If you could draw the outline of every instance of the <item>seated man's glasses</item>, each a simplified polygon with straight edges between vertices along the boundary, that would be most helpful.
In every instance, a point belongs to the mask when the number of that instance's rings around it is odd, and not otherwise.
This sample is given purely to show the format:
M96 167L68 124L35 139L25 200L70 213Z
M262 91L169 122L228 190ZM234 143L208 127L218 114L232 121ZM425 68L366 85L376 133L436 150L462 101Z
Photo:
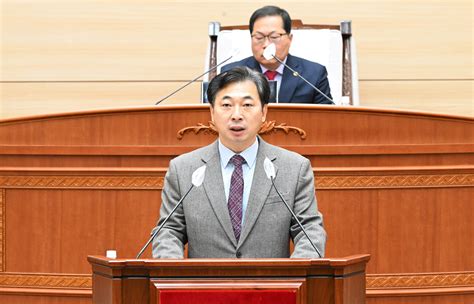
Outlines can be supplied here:
M253 41L257 44L262 44L264 43L266 38L272 43L274 43L276 44L280 42L283 35L284 36L289 34L287 33L272 33L268 35L265 35L258 33L251 35Z

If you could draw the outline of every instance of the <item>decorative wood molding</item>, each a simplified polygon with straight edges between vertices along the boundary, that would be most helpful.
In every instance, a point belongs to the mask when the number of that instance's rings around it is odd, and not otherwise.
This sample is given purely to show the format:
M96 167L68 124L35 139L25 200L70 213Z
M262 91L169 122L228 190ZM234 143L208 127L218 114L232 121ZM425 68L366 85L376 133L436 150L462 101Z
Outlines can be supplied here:
M424 293L423 289L442 288L474 288L474 272L460 272L458 273L438 273L383 275L368 274L366 280L367 289L372 295L376 295L377 291L384 291L398 289L419 289L419 293ZM89 275L66 275L30 274L1 273L0 276L0 288L44 288L67 289L92 289L92 277Z
M474 287L474 272L461 272L457 273L436 273L387 275L379 275L371 274L367 275L366 282L367 290L372 289L387 289L422 288L451 287Z
M5 268L6 237L5 233L6 233L5 224L6 226L6 218L5 220L6 212L6 206L5 189L0 189L0 272L4 272L6 267Z
M5 287L42 288L61 288L88 289L92 288L92 277L89 275L64 275L32 274L19 274L10 273L6 274L0 274L0 287L5 288Z
M474 187L474 174L418 174L416 175L396 175L366 176L348 176L344 175L334 176L316 176L316 189L343 189L392 188L412 188L455 187Z
M78 146L56 145L15 145L1 146L0 155L52 155L71 155L78 156L87 155L130 156L128 155L139 156L176 156L202 147L204 145L195 143L197 144L175 145L154 145L150 144L137 146L129 145L84 145ZM279 144L280 147L297 152L306 156L318 156L329 155L336 156L359 155L397 155L402 154L406 155L427 154L433 155L446 154L446 155L473 154L474 148L474 144L386 144L353 145L355 144L335 145L306 143L305 145L297 144L289 145Z
M306 139L306 132L302 129L297 127L289 126L285 123L276 124L276 121L265 121L262 125L259 131L260 135L266 134L271 132L284 131L287 135L291 131L296 134L300 136L301 139ZM200 123L194 126L184 128L178 131L177 137L180 141L186 133L192 132L195 134L202 132L205 134L209 134L216 135L218 134L217 130L213 122L209 121L207 125Z
M64 188L71 189L83 188L92 189L163 189L164 177L134 176L0 176L0 187L9 188L45 188L62 189Z
M198 123L197 125L189 127L184 128L178 131L177 136L177 137L180 141L184 136L185 134L189 132L193 132L197 135L198 133L203 132L204 134L208 134L217 135L218 133L213 122L212 121L208 121L208 125L206 125L202 123Z
M316 175L315 180L316 190L343 189L355 189L418 188L451 187L474 187L474 174L427 174L425 173L413 174L387 175L381 171L380 175L374 175L374 172L365 172L371 175L337 175ZM59 175L35 176L14 175L10 176L0 176L0 188L31 188L72 189L153 189L162 190L164 182L164 177L160 176L70 176ZM317 170L315 174L319 174Z
M302 140L306 139L307 135L306 136L306 131L300 128L292 126L287 126L287 124L285 123L281 123L277 126L276 121L265 121L262 125L259 131L260 136L261 135L266 134L272 132L282 131L286 133L287 135L291 131L297 135L299 135Z

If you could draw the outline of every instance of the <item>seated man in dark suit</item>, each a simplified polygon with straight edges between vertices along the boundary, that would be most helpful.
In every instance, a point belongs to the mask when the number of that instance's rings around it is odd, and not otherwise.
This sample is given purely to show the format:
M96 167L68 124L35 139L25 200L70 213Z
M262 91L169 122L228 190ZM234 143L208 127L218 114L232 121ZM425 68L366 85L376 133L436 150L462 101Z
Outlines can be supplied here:
M228 64L222 67L222 72L227 71L236 66L246 66L265 74L269 80L277 80L277 102L301 103L332 104L334 103L315 90L301 79L293 75L293 72L286 68L275 59L268 60L264 58L263 53L266 47L273 43L277 46L275 56L296 71L326 95L331 98L329 82L328 81L326 68L322 65L289 54L289 51L292 39L291 28L291 19L287 11L275 6L266 6L259 9L252 14L249 24L249 28L252 38L251 42L253 55L240 61Z

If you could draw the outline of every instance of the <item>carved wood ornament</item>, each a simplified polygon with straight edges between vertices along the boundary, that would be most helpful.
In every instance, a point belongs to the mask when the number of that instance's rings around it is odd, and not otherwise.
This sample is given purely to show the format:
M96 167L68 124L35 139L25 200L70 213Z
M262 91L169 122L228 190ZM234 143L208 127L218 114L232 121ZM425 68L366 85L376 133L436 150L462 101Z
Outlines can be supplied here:
M306 139L306 131L300 128L292 126L289 126L285 123L281 123L277 125L276 121L265 121L260 128L259 135L267 134L273 132L282 131L287 134L291 131L297 135L299 135L302 140ZM208 125L202 123L198 123L194 126L186 127L178 131L177 137L180 141L186 133L192 132L196 135L201 132L205 134L209 134L216 135L218 134L217 130L213 122L209 120Z

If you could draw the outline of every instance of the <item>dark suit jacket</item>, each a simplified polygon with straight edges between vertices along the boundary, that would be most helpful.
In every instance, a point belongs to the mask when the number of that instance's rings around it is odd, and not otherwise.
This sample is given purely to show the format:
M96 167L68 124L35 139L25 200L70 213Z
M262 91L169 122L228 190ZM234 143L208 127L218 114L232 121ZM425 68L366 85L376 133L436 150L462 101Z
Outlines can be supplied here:
M199 167L206 165L204 182L200 187L192 189L188 196L153 241L153 258L184 258L184 245L188 242L188 257L193 258L285 258L290 256L289 248L290 238L293 239L294 245L293 257L319 258L306 237L280 199L264 171L263 164L266 157L274 163L276 171L275 184L297 216L320 251L324 255L326 237L322 216L318 211L315 194L313 173L309 160L296 153L271 145L260 139L252 185L240 239L237 241L234 235L226 200L217 141L210 145L179 156L171 161L165 178L159 224L163 222L180 198L191 186L191 174Z
M295 77L291 71L285 67L282 78L281 85L278 97L279 102L286 103L304 103L327 104L334 104L298 77ZM331 98L329 82L327 76L327 71L324 66L314 62L309 61L299 57L288 55L286 64L296 71L302 76L325 94ZM234 67L241 66L246 66L257 71L262 72L259 64L252 55L240 61L228 64L222 67L221 72L227 71Z

